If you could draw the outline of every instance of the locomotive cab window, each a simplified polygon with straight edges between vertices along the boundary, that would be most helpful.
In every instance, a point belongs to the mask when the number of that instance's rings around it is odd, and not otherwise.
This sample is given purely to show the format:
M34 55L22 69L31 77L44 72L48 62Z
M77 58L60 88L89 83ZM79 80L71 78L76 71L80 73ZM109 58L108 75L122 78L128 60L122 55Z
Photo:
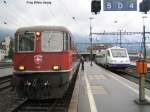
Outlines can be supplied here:
M17 44L16 49L16 51L21 52L27 52L34 51L35 47L34 48L35 44L35 34L31 32L26 32L28 33L20 34L18 35L15 40L16 42L15 43Z
M42 40L41 38L42 44L41 42L42 46L42 51L47 52L58 52L65 51L69 49L68 42L68 37L67 33L63 32L53 31L49 32L43 32L42 35Z
M96 58L104 58L102 54L100 55L96 55Z
M111 49L112 55L114 57L127 57L127 53L125 49Z

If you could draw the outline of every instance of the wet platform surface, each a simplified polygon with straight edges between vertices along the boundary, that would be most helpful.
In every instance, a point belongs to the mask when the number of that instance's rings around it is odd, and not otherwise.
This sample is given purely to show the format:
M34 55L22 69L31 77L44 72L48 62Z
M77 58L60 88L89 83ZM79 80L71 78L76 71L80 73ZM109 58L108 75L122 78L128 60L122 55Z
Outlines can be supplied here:
M69 112L150 112L150 105L137 105L134 101L138 99L139 98L138 91L138 85L119 76L105 69L100 67L93 63L92 67L90 66L90 62L86 62L85 65L85 70L83 71L80 70L78 75L78 79L76 84L72 98L71 104L70 105ZM150 91L146 89L146 100L147 98L150 102Z
M8 76L9 75L13 74L13 68L3 68L1 69L0 70L0 77Z

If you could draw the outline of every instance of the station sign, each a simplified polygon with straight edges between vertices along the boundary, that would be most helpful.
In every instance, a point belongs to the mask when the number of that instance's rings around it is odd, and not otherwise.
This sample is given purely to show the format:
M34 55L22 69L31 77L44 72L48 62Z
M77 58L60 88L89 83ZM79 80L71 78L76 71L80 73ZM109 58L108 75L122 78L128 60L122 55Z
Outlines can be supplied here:
M104 0L103 4L104 8L104 11L137 11L137 0Z

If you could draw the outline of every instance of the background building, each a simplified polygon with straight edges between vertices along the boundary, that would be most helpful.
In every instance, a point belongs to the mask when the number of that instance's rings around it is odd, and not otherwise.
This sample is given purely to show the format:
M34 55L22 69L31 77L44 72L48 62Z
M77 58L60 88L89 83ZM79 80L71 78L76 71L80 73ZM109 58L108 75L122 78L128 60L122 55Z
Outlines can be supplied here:
M10 43L12 39L10 36L8 36L4 38L5 39L1 41L0 44L0 60L4 59L4 58L8 57L10 48Z
M4 59L5 57L5 51L1 49L0 50L0 61Z

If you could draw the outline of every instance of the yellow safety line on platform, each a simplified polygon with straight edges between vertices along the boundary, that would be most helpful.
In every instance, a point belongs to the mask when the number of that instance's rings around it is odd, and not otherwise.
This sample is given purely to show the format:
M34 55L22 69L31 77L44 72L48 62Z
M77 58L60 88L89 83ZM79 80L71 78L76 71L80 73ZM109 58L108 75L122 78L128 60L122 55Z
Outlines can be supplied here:
M87 90L88 96L89 101L90 105L91 112L97 112L97 110L95 102L91 89L87 76L86 72L84 70L84 75L86 83Z

